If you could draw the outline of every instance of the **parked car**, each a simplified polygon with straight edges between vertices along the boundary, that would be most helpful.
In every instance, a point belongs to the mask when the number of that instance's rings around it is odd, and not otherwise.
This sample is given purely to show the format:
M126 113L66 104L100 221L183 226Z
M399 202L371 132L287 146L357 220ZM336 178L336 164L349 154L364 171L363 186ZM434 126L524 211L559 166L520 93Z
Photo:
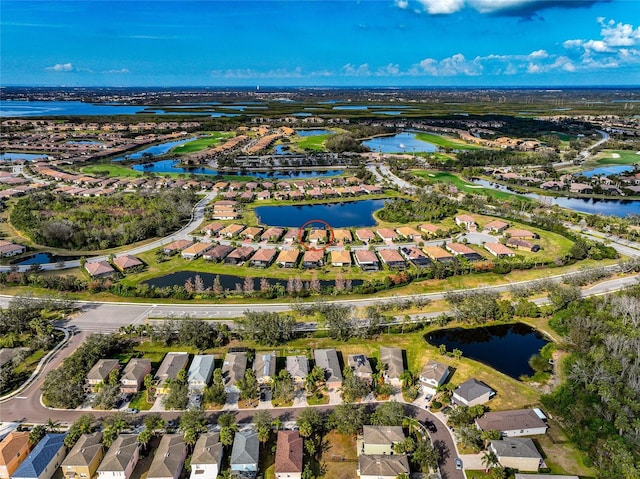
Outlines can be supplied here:
M433 433L437 432L437 428L435 424L432 422L428 422L427 421L426 426L429 432Z
M139 410L135 408L128 408L126 411L127 413L132 414L138 414L139 412Z
M463 464L461 459L460 458L456 458L455 460L455 464L456 470L462 470L462 468Z

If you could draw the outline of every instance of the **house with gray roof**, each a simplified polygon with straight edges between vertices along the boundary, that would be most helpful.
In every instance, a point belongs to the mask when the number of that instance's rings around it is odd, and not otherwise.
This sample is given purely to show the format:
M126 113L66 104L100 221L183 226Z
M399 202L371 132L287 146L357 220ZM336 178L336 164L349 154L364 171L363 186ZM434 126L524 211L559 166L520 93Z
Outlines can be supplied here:
M519 410L488 412L476 420L476 424L482 431L495 430L500 431L503 436L512 437L535 435L545 434L548 426L542 418L542 413L538 414L538 410L530 409Z
M185 369L189 360L189 354L185 352L168 352L165 356L155 375L154 380L157 384L156 389L156 393L160 395L169 393L168 388L167 381L171 379L176 380L180 371Z
M347 356L347 362L349 366L353 372L355 377L367 380L371 380L372 374L373 373L371 365L367 357L363 354L353 354Z
M542 464L542 457L531 438L513 438L507 437L501 440L492 440L488 449L494 452L499 462L503 467L515 469L523 471L537 471Z
M393 445L405 441L405 435L401 426L383 426L363 425L362 448L360 453L370 455L389 455L393 454Z
M287 356L286 361L286 368L289 373L294 380L299 383L304 382L306 377L309 372L309 362L306 356L299 355L301 356Z
M78 440L61 464L61 471L66 479L85 478L92 478L95 474L104 454L102 443L102 432L96 432L89 434L83 434Z
M260 445L256 431L252 430L247 430L243 431L238 431L235 436L231 454L230 464L232 473L235 476L250 478L257 476L259 461L259 449Z
M404 366L403 354L402 349L390 347L380 347L380 363L384 365L383 374L386 381L392 384L399 385L401 381L400 377L403 373L405 369Z
M151 372L152 367L150 359L134 358L128 362L123 371L120 380L120 389L123 394L137 393L140 389L144 382L144 377Z
M223 451L223 446L221 442L219 432L201 434L194 447L193 454L190 462L191 466L191 470L190 479L209 478L215 478L219 475Z
M67 449L64 443L65 434L46 434L34 448L24 461L12 475L12 479L50 479L55 473L65 457Z
M227 393L234 392L239 392L236 383L238 380L243 378L247 367L247 357L245 352L228 352L225 357L222 368L222 375L225 386L225 390Z
M486 403L497 393L495 391L484 383L474 378L471 378L458 386L453 393L453 400L457 403L469 407Z
M331 389L341 387L343 378L337 353L335 349L316 349L314 352L315 365L325 370L325 379L327 387Z
M137 436L133 434L120 434L114 441L108 450L98 468L98 479L110 479L114 478L123 479L129 479L138 462L140 449L140 444L137 439Z
M450 369L448 365L431 360L430 359L421 372L419 379L423 387L433 394L435 393L437 388L446 382L450 373Z
M111 372L119 370L119 361L116 359L99 359L86 375L85 382L85 388L91 392L95 392L97 386L108 379Z
M259 383L263 384L267 382L272 378L275 377L276 369L276 356L275 351L271 352L256 352L253 364L253 370Z
M211 354L212 355L195 355L189 368L187 376L188 378L189 389L195 391L201 391L210 383L214 368L215 360L215 356Z
M148 479L178 479L181 474L187 454L187 447L182 434L165 434L162 438L159 445L146 477Z
M410 470L407 455L360 455L358 463L358 475L360 479L395 479L401 474L409 474Z

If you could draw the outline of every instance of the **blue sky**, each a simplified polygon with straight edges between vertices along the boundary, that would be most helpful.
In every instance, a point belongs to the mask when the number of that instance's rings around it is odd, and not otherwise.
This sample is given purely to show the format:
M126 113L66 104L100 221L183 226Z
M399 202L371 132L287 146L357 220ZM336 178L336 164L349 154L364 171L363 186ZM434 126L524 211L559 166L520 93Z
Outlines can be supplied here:
M135 86L521 86L582 85L640 85L640 0L465 0L217 1L181 2L106 1L0 1L0 85Z

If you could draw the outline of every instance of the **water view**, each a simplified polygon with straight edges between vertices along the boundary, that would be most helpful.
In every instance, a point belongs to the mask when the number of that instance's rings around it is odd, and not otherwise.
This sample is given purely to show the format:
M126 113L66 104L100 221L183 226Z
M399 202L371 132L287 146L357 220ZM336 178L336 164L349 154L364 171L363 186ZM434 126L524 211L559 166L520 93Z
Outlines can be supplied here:
M364 145L370 148L373 152L392 153L417 152L433 152L437 151L437 146L431 143L417 139L415 133L405 132L391 136L377 137L363 142Z
M81 257L77 256L60 256L49 253L44 252L40 252L18 260L11 263L18 265L24 265L41 264L56 263L62 261L70 261L77 260Z
M294 170L272 171L261 172L249 171L224 171L202 167L192 167L188 168L179 166L181 160L171 159L139 164L131 166L133 170L149 173L174 173L194 175L223 175L246 176L257 178L269 178L273 179L282 178L310 178L328 176L336 176L342 174L343 170L310 170L300 171Z
M365 227L377 225L372 213L384 207L384 200L363 200L359 201L336 203L289 206L268 206L258 207L254 210L259 222L268 226L298 227L310 220L322 220L334 227Z
M299 137L304 137L317 136L335 133L333 131L324 129L311 129L309 130L297 130L296 132Z
M608 176L609 175L615 175L628 172L633 171L633 166L627 165L614 165L610 166L600 167L590 170L579 173L584 176L589 178L593 176L600 175Z
M33 154L25 153L9 152L0 153L0 161L28 160L29 161L39 159L47 158L47 154Z
M137 160L150 155L153 157L165 154L175 147L195 140L198 138L194 137L185 139L166 142L146 148L140 151L116 158L111 161Z
M220 278L220 283L223 289L232 291L236 289L238 284L242 288L245 278L240 276L189 271L180 271L143 282L145 284L153 287L162 288L177 286L184 286L185 282L190 279L193 281L198 274L202 279L206 288L211 288L216 276ZM288 279L266 278L270 285L279 284L286 288ZM334 280L321 280L320 284L322 288L334 287ZM253 278L254 290L259 291L261 278ZM363 284L363 280L352 280L352 288ZM297 274L294 269L292 276Z
M523 323L472 328L468 329L460 328L444 329L429 333L425 337L426 341L435 346L446 345L448 351L455 349L461 350L464 356L481 362L516 379L524 375L532 375L534 372L528 363L530 358L549 342L540 332Z
M0 100L0 116L9 117L52 116L83 115L87 116L100 115L114 115L135 114L144 110L145 106L133 106L117 104L98 104L86 103L78 101L29 101L7 100Z

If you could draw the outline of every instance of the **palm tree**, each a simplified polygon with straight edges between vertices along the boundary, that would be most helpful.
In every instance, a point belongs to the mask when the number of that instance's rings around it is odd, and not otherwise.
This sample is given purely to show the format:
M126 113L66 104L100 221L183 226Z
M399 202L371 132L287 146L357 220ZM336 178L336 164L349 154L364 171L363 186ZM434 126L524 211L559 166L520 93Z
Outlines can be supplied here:
M494 451L488 450L484 452L484 453L481 459L481 463L485 468L485 472L487 472L491 469L499 464L498 459Z
M50 418L49 418L45 426L46 431L51 433L55 433L59 432L60 427L60 423L59 421L55 421Z
M139 433L137 440L142 446L145 451L147 447L147 446L151 439L153 434L151 430L150 430L146 428Z
M399 377L402 382L402 387L404 388L408 388L414 385L415 383L415 377L412 372L408 370L404 370L400 377Z

